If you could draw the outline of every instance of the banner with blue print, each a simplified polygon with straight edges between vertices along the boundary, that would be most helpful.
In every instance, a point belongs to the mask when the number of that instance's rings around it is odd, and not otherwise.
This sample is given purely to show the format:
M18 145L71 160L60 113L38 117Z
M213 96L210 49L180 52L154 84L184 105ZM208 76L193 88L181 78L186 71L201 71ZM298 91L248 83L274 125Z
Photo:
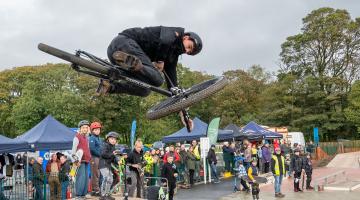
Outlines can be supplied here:
M135 138L136 134L136 119L134 119L132 123L131 130L130 141L131 145L131 149L135 148L134 147Z

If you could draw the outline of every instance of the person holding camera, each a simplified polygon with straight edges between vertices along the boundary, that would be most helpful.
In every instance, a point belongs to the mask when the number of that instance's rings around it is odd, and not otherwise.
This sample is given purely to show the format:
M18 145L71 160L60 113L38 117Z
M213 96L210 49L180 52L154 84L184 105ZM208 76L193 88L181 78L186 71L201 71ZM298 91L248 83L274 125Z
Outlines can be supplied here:
M126 161L129 166L130 174L128 181L127 179L129 186L129 195L130 197L134 197L141 198L142 194L143 180L144 173L143 172L143 166L147 164L143 157L143 144L141 140L136 140L135 144L134 145L134 149L130 152L128 157Z
M119 134L115 132L109 132L106 136L106 140L103 144L100 158L99 165L100 172L103 178L102 180L101 189L101 200L113 200L116 198L111 197L111 191L110 193L112 183L113 181L113 176L111 168L111 164L116 162L116 155L121 153L117 151L116 152L115 147Z

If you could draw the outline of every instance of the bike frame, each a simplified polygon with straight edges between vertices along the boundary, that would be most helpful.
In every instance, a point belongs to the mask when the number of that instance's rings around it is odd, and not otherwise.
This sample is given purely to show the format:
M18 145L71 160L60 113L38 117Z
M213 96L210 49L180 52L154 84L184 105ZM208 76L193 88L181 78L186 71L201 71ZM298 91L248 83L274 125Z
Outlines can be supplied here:
M156 92L165 96L170 97L178 96L181 98L185 98L188 96L187 92L177 89L169 91L163 89L159 87L156 87L138 80L129 77L123 74L129 72L125 69L121 69L115 65L107 61L97 57L87 52L81 50L77 50L74 56L81 57L82 54L87 57L93 61L107 68L107 70L104 70L105 74L100 73L87 70L82 70L76 65L74 63L71 65L73 69L79 72L83 73L100 78L107 79L113 82L119 82L119 78L120 79L124 80L130 84ZM188 132L190 132L190 128L188 123L190 119L188 112L183 108L181 111L184 117L184 121L185 121ZM165 78L167 78L171 84L171 88L175 88L174 84L171 81L164 71Z
M174 95L173 93L167 90L157 87L151 85L135 79L127 77L124 73L129 72L124 69L120 69L116 66L87 52L79 50L77 50L75 55L79 57L82 55L84 55L91 59L91 60L108 68L109 75L100 74L100 73L87 70L82 70L77 66L73 64L72 66L74 70L83 73L101 78L108 79L114 82L118 82L118 79L122 79L131 84L138 86L142 88L149 89L152 91L156 92L165 96L170 97Z

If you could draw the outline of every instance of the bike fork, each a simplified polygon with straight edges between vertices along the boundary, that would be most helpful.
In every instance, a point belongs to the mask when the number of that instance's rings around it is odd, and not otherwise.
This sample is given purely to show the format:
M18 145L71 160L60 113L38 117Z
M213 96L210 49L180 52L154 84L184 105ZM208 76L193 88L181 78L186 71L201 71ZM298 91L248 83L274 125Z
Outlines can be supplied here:
M189 123L188 123L190 118L188 112L184 109L181 110L181 111L184 117L184 119L186 126L188 132L191 132L190 128Z
M192 132L191 131L189 123L190 118L188 112L187 113L186 109L182 109L181 112L182 116L183 115L186 126L188 132ZM163 71L163 73L165 76L165 77L171 85L171 88L174 88L175 86L165 71Z

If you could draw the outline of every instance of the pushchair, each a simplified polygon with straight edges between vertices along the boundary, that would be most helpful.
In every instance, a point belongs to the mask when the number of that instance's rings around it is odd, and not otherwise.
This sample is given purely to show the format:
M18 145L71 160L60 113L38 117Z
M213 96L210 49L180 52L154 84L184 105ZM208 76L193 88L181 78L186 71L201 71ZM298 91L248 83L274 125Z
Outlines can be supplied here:
M146 199L151 200L168 200L169 187L168 186L168 181L166 178L158 177L146 177L147 181L150 182L155 182L155 184L153 185L147 186L146 184L144 187L145 194L144 195ZM152 181L153 180L155 181Z

